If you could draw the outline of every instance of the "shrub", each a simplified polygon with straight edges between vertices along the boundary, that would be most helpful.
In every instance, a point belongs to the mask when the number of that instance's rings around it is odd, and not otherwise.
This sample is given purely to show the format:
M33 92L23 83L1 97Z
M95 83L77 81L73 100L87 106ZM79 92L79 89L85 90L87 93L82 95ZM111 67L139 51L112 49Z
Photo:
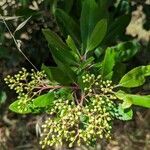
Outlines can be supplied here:
M25 114L31 113L35 114L44 113L48 114L48 119L42 124L43 131L40 143L43 148L60 145L67 144L68 147L79 146L82 144L87 145L94 145L102 139L110 139L113 121L117 119L126 121L132 119L133 116L132 105L135 105L150 108L150 95L137 95L132 93L132 89L143 85L147 76L150 76L150 65L137 67L127 72L125 63L137 53L139 49L139 44L135 41L122 42L113 46L109 46L112 38L116 38L120 32L124 30L127 24L128 19L123 22L119 22L129 17L126 15L122 16L110 25L107 15L99 11L102 6L105 8L102 1L87 0L82 2L82 8L80 20L80 24L76 23L73 18L64 11L60 9L56 9L55 12L57 19L61 26L68 35L65 43L56 33L55 33L48 29L43 29L43 33L48 43L50 51L57 66L54 67L42 65L42 71L37 71L32 70L30 73L24 68L16 76L8 76L5 80L11 89L14 89L18 95L18 100L11 104L9 108L16 113Z

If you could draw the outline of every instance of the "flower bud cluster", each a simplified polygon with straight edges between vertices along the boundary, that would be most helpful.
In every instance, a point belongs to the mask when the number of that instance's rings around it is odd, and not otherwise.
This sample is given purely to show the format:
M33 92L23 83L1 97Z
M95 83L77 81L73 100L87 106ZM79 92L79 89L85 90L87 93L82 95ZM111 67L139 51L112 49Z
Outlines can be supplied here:
M9 84L7 85L11 88L9 89L14 89L18 95L19 94L22 93L26 87L27 86L29 85L26 85L27 79L29 75L29 74L25 68L22 68L21 72L20 70L19 73L13 76L8 75L5 79L4 79L6 84Z
M92 97L99 98L102 104L106 104L107 105L107 109L111 114L112 116L116 118L118 117L118 113L116 108L117 108L115 101L117 98L114 93L113 90L115 86L111 83L113 82L109 80L103 80L101 75L96 76L93 74L87 74L83 76L82 75L82 79L84 84L84 92L86 93L87 97Z
M82 75L82 79L85 87L84 86L84 91L87 93L95 93L99 94L97 93L102 93L106 95L106 94L111 93L112 93L112 91L114 87L112 84L112 81L108 80L104 81L103 79L102 81L102 76L100 75L96 76L93 74L89 75L91 74L87 74L83 76ZM110 98L112 99L115 97Z
M108 104L111 107L113 107L113 103L111 101L107 103L104 101L106 100L101 97L91 97L89 102L86 106L85 104L84 112L87 112L83 115L87 115L88 119L88 121L83 123L85 126L85 130L83 130L82 139L83 137L84 144L86 144L86 143L90 145L93 142L95 142L104 138L107 139L111 138L111 135L110 135L112 127L111 125L113 118L109 110L108 109Z
M47 146L52 146L61 145L64 143L68 143L70 147L72 147L74 143L78 139L78 143L80 141L78 138L77 134L78 128L79 130L79 125L81 112L81 108L80 106L76 106L74 102L71 100L66 100L59 98L61 99L56 100L54 106L50 111L50 118L46 120L42 127L43 128L43 132L41 136L41 140L40 144L42 145L42 148L44 148Z
M78 146L82 144L87 145L91 145L92 143L104 138L108 139L110 138L111 130L112 126L111 126L113 118L108 107L112 108L114 106L113 102L105 99L101 97L91 97L88 102L85 106L76 105L72 100L59 99L55 101L54 107L49 112L50 116L45 122L42 127L43 129L43 133L41 134L41 138L40 145L41 143L43 149L49 146L53 146L62 145L63 143L67 143L69 147Z
M18 108L19 112L26 112L29 108L29 104L31 104L31 98L27 96L29 95L23 94L21 94L23 95L18 97L20 97L17 108ZM27 106L27 104L28 104L28 105Z
M5 79L4 78L6 85L7 83L10 88L11 89L15 90L15 91L18 95L18 97L19 101L20 99L18 108L21 112L21 110L26 110L26 104L32 99L29 97L32 97L34 93L33 91L35 87L36 87L43 82L43 81L46 77L46 76L43 71L41 72L35 72L33 69L31 73L27 72L28 71L24 68L22 68L22 70L17 74L13 76L8 75Z

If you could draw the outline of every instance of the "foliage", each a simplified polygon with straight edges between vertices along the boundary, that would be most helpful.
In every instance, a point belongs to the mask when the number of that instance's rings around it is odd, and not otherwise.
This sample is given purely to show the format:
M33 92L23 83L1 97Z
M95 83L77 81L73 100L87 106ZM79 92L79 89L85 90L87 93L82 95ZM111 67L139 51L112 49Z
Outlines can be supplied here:
M115 119L123 120L127 121L132 119L133 115L132 105L136 105L148 108L150 108L150 95L138 95L132 93L132 88L143 85L146 77L150 76L150 66L140 66L127 72L125 62L132 58L139 51L139 44L135 41L129 41L111 46L111 39L115 39L122 34L122 33L129 21L128 11L125 9L121 9L123 15L118 17L113 23L104 12L99 11L102 7L106 12L107 10L108 1L83 0L82 3L82 7L80 19L80 23L78 23L66 12L64 10L55 8L55 14L58 22L61 22L60 26L67 35L65 42L55 33L49 29L43 29L43 33L48 43L49 48L56 65L55 67L47 66L43 64L41 72L33 72L29 73L24 69L14 76L8 76L5 80L11 89L14 89L18 95L18 100L10 105L10 109L15 112L23 114L32 113L46 113L50 116L43 124L43 133L41 136L41 144L43 148L65 144L70 147L83 144L86 145L93 145L102 139L109 139L111 134L112 124ZM115 25L122 21L120 26ZM128 3L124 3L127 9ZM121 6L120 2L117 6ZM122 18L126 18L124 22Z

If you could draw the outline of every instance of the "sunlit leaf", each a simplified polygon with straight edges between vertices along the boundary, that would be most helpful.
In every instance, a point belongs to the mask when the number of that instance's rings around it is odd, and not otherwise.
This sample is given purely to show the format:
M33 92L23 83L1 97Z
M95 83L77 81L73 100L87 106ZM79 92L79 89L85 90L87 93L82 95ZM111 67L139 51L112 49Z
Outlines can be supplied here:
M123 76L119 83L120 86L125 87L131 88L140 86L144 84L145 80L146 77L149 76L150 76L150 65L146 66L140 66L133 69Z
M49 92L46 94L42 95L38 97L33 100L33 105L34 103L35 107L47 107L52 106L54 99L54 93L53 92Z
M12 103L9 107L10 110L16 113L23 114L27 114L32 113L32 111L29 106L26 106L26 108L22 110L19 108L20 104L19 105L20 100L16 100L16 101Z
M118 107L118 111L119 117L117 117L121 120L127 121L132 119L133 115L133 112L131 108L126 109L122 108L122 105L119 105Z
M140 95L128 94L122 91L119 91L114 94L118 97L117 98L124 101L124 107L126 107L126 108L131 106L132 104L135 105L144 107L149 108L150 108L150 95Z

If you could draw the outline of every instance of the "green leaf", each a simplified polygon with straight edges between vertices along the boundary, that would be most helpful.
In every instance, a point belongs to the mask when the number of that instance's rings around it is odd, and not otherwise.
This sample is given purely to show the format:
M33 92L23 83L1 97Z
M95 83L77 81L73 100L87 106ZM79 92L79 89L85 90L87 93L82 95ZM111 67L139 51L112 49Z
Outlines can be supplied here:
M125 108L126 107L127 107L132 104L139 106L146 107L146 108L150 108L150 95L138 95L128 94L122 91L119 91L114 94L119 98L119 99L124 101L124 106L126 104Z
M143 107L150 108L150 95L143 96L137 95L127 95L128 97L127 98L131 99L132 103L135 105L142 106Z
M129 42L125 42L121 43L114 47L117 55L116 57L117 61L118 61L122 62L127 61L132 58L136 53L137 55L138 50L139 52L140 47L139 43L136 41L127 41Z
M20 100L16 100L16 101L12 103L9 107L10 110L16 113L23 114L28 114L32 112L29 106L26 106L26 108L27 109L21 110L17 107L21 106L19 104Z
M63 73L67 75L69 77L65 79L69 79L73 82L71 83L76 82L76 74L75 69L76 71L77 67L71 67L67 64L63 64L62 62L57 61L58 63L59 68L62 72L63 70Z
M76 66L70 66L72 65L70 61L72 61L70 59L68 60L65 55L59 55L61 54L53 50L54 54L53 52L52 55L57 65L58 69L59 69L68 77L65 79L71 79L68 81L72 80L70 81L75 82L76 78L76 74L74 70L72 69L73 67L76 68Z
M74 81L75 77L75 73L73 69L71 68L73 67L75 68L79 66L79 65L76 61L72 60L74 59L74 57L70 51L70 53L68 52L64 52L66 53L59 51L58 52L55 48L51 48L50 44L49 47L50 47L53 58L57 65L59 69L63 72L73 81Z
M53 92L49 92L49 93L42 95L38 97L33 100L33 105L34 103L35 107L47 107L48 105L48 107L51 106L52 106L54 99L54 93Z
M44 29L42 30L45 37L49 45L51 45L56 48L63 51L67 51L69 49L67 45L61 40L57 34L48 29Z
M118 108L119 117L117 117L121 120L128 121L126 120L131 120L133 116L133 112L131 108L126 109L122 108L122 105L119 105Z
M115 53L114 49L110 48L107 48L106 51L104 59L102 63L102 68L101 73L103 78L109 80L112 78L114 65L115 65Z
M116 9L116 13L119 14L125 14L130 13L130 7L131 9L130 5L130 1L128 0L121 0L121 2L120 0Z
M105 50L101 47L97 47L94 52L95 56L98 58L101 56L104 51Z
M124 32L129 23L131 18L129 15L125 15L123 16L122 16L118 18L115 20L113 20L113 21L109 28L108 29L107 35L104 40L104 43L108 43L112 41L112 39L115 39L115 37L123 33L123 30Z
M71 50L67 51L66 50L56 49L58 48L51 46L53 45L49 45L49 48L54 60L55 61L57 65L59 65L59 61L60 62L65 65L73 65L77 66L78 65L78 61L72 53Z
M96 0L84 0L82 4L81 18L80 19L81 34L83 45L83 49L85 50L87 45L87 41L89 38L91 34L92 33L95 26L98 21L99 19L100 21L98 6L96 2L94 1Z
M133 69L123 76L119 83L120 86L130 88L137 87L143 85L145 81L145 78L148 76L150 76L150 65L146 66L140 66Z
M125 109L130 108L132 104L132 101L130 99L126 99L122 104L122 108Z
M107 20L105 19L103 19L99 21L96 25L88 41L87 46L87 51L90 51L94 49L100 44L104 37L106 33L107 29Z
M109 0L96 0L99 6L100 4L101 8L104 8L109 6Z
M124 67L122 63L123 68L118 67L118 68L116 67L122 64L120 63L128 60L132 57L138 52L139 48L139 44L135 41L129 41L127 42L126 42L119 44L118 45L114 47L110 47L106 49L106 51L104 59L102 63L102 73L101 71L103 78L108 79L112 79L113 72L120 73L124 72L125 70L125 65ZM115 73L113 79L115 78L115 80L113 81L115 81L119 80L116 78L118 77Z
M76 43L79 45L81 40L80 37L80 29L78 24L74 21L72 17L70 17L67 13L60 9L57 9L55 14L58 21L59 22L59 26L62 26L62 30L63 28L67 34L71 36L75 42Z
M126 98L126 96L125 92L124 92L120 90L116 92L115 93L116 97L120 100L123 100L122 107L124 109L128 108L133 104L131 99L130 98Z
M59 96L60 97L66 99L73 99L72 90L69 88L62 88L58 90L57 93Z
M47 78L51 81L55 80L53 79L53 75L51 73L50 67L46 66L45 66L43 63L41 68L47 76Z
M117 62L114 68L114 71L112 81L117 84L123 76L125 73L127 67L126 64L118 62Z
M5 92L4 91L0 91L0 104L6 103L5 102L7 98L7 96Z
M69 35L66 41L67 44L72 51L75 57L79 60L80 58L80 54L74 42L70 36Z
M66 0L63 0L64 6L63 4L65 12L68 12L68 14L71 10L73 6L74 2L74 0L68 0L70 1Z
M48 67L44 65L42 65L42 70L44 70L47 76L50 81L55 81L64 85L69 84L73 81L66 75L68 74L66 74L57 67Z
M85 70L88 66L92 65L93 60L94 62L94 57L89 57L86 61L82 62L79 68L78 69L77 74L78 74L83 70Z
M103 77L107 79L111 79L113 74L113 81L118 81L119 78L119 81L122 74L122 72L123 74L126 68L125 65L124 65L120 63L129 60L131 58L138 52L139 48L139 44L135 41L129 41L117 45L117 46L107 48L106 51L104 59L102 65L102 73Z

